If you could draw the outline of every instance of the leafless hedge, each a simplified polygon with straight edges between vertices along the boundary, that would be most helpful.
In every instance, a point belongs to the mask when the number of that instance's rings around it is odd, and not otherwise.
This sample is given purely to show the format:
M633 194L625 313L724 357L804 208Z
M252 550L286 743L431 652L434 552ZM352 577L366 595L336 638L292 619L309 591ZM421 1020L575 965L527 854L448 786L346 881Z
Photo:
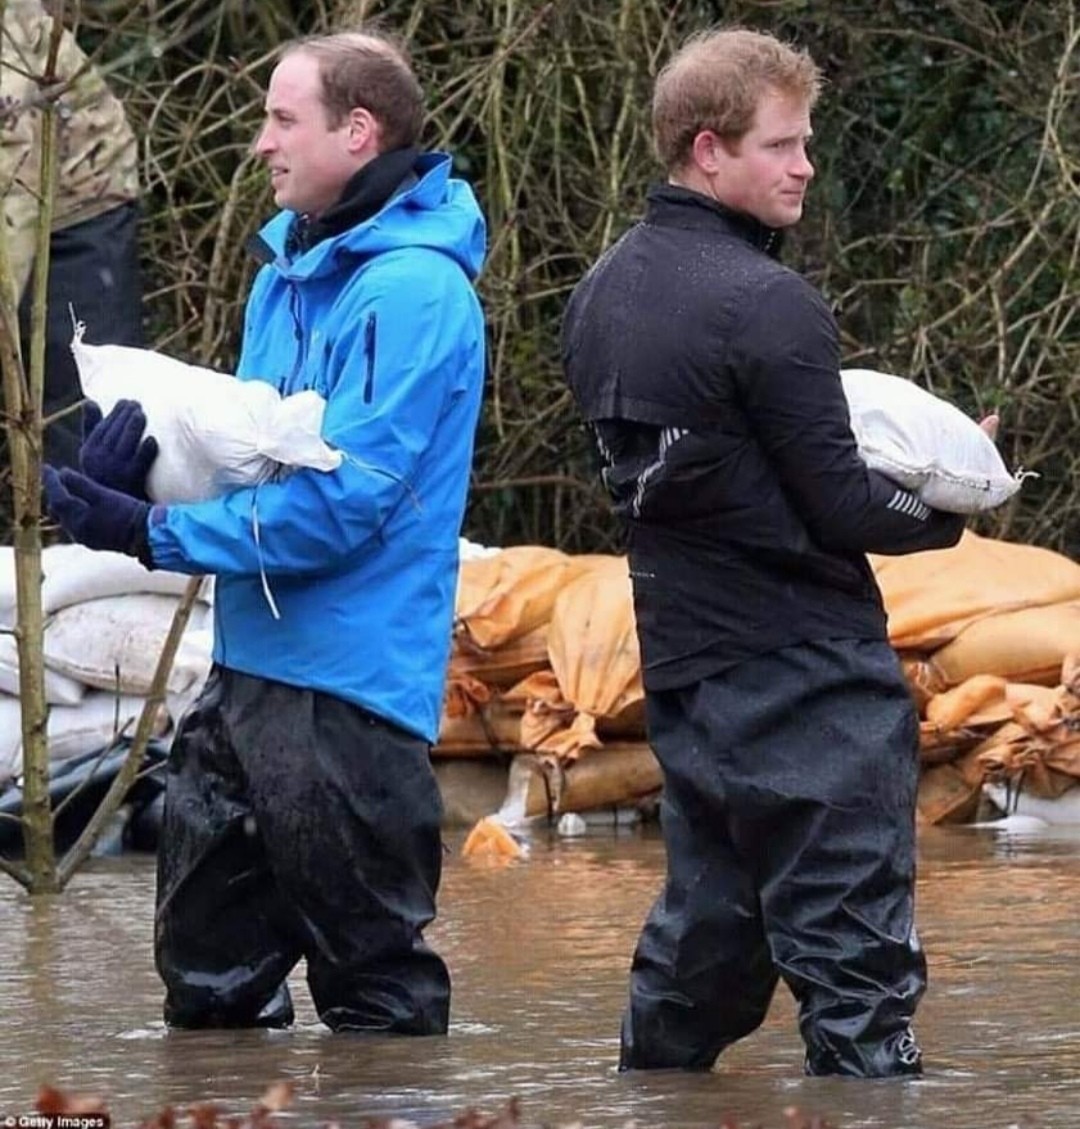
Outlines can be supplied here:
M796 0L744 0L720 5L662 0L293 0L104 0L84 6L79 37L98 50L141 133L146 190L144 244L150 287L146 313L157 344L187 358L228 368L234 358L242 302L253 268L243 243L272 210L265 178L247 151L260 119L262 90L275 47L291 36L375 17L408 36L431 97L429 141L454 153L460 172L475 184L489 219L492 249L482 283L490 334L490 376L466 532L485 543L541 542L574 550L612 548L618 542L558 368L558 328L566 295L589 263L634 219L655 169L648 144L648 89L658 65L685 33L723 18L775 31L809 46L830 80L815 121L818 176L808 217L789 244L788 258L818 282L837 305L847 361L909 374L974 413L996 408L1003 415L1002 446L1011 463L1040 472L1014 503L985 520L983 531L1075 551L1080 522L1076 443L1080 365L1080 26L1074 4L978 0L861 0L810 7Z

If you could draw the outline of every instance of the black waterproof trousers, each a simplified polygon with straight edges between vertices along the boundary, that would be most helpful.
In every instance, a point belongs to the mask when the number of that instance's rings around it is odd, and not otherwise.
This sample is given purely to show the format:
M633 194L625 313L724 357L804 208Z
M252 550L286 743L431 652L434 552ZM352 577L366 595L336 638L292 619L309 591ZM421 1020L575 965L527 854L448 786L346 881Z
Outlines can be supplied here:
M664 772L662 823L668 858L667 884L648 917L633 959L629 1005L622 1027L621 1069L656 1068L710 1069L722 1049L761 1025L780 977L797 1000L807 1073L870 1077L919 1073L921 1056L909 1025L926 981L925 961L913 926L915 793L917 780L917 717L892 648L885 642L843 640L797 646L769 654L686 688L648 695L649 735Z
M92 344L143 345L141 298L142 294L138 242L138 205L133 202L120 205L91 219L54 231L50 240L50 260L47 295L46 341L43 412L47 419L82 400L82 392L70 346L73 334L72 314L86 325L85 341ZM81 412L73 411L59 416L45 429L44 460L56 466L78 466L78 449L81 438ZM28 363L31 332L32 282L22 296L19 313L24 359Z
M441 871L441 800L431 767L428 744L358 707L326 694L291 687L215 667L201 696L182 721L169 754L163 830L159 847L155 955L166 988L165 1021L177 1027L286 1026L294 1017L284 979L302 956L318 1016L332 1029L420 1035L446 1033L451 983L444 962L423 942L422 929L435 917L435 898Z

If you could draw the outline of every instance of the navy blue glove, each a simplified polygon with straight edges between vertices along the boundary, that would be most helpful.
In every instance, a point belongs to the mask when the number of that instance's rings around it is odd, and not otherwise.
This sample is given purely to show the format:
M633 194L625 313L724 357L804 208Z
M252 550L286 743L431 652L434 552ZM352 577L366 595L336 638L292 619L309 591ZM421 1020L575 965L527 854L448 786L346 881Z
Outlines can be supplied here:
M43 468L43 485L48 512L72 540L93 549L118 551L136 557L148 568L153 568L147 529L151 506L126 494L100 485L72 468L56 469L46 464Z
M146 501L146 477L158 451L157 441L151 436L142 439L146 424L145 413L136 401L120 400L103 420L100 405L88 400L84 407L82 442L79 451L79 464L83 473L98 484Z

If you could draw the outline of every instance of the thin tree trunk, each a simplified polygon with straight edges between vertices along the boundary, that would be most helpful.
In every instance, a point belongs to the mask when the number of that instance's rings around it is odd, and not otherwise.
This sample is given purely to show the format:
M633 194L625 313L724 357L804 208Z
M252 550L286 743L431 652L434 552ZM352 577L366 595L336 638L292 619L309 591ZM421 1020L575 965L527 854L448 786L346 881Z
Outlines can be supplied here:
M40 197L33 279L31 357L29 380L22 366L18 320L18 304L5 245L0 250L2 344L0 350L13 495L13 534L17 603L17 625L15 633L18 654L24 774L23 801L24 879L32 894L58 890L48 787L47 709L44 690L41 542L40 529L41 507L42 399L44 379L44 327L56 167L56 108L53 100L45 100L41 107ZM58 18L54 23L43 82L53 80L62 27ZM0 23L5 14L0 3Z

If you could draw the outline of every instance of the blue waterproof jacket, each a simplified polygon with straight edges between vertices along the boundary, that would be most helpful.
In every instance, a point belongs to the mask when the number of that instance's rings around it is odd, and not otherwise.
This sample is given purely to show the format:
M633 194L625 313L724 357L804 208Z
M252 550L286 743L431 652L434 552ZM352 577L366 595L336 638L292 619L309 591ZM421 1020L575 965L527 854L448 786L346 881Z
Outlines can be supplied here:
M299 469L276 481L200 503L169 506L154 513L148 536L155 567L215 575L215 661L236 671L341 696L433 742L437 736L454 609L460 534L485 368L484 319L471 282L481 267L485 246L484 220L469 186L449 177L450 159L434 152L418 159L418 182L390 199L375 216L289 260L284 245L295 214L283 211L265 226L261 236L277 257L258 273L247 306L239 378L268 380L286 394L314 388L327 399L322 436L346 457L335 472Z

